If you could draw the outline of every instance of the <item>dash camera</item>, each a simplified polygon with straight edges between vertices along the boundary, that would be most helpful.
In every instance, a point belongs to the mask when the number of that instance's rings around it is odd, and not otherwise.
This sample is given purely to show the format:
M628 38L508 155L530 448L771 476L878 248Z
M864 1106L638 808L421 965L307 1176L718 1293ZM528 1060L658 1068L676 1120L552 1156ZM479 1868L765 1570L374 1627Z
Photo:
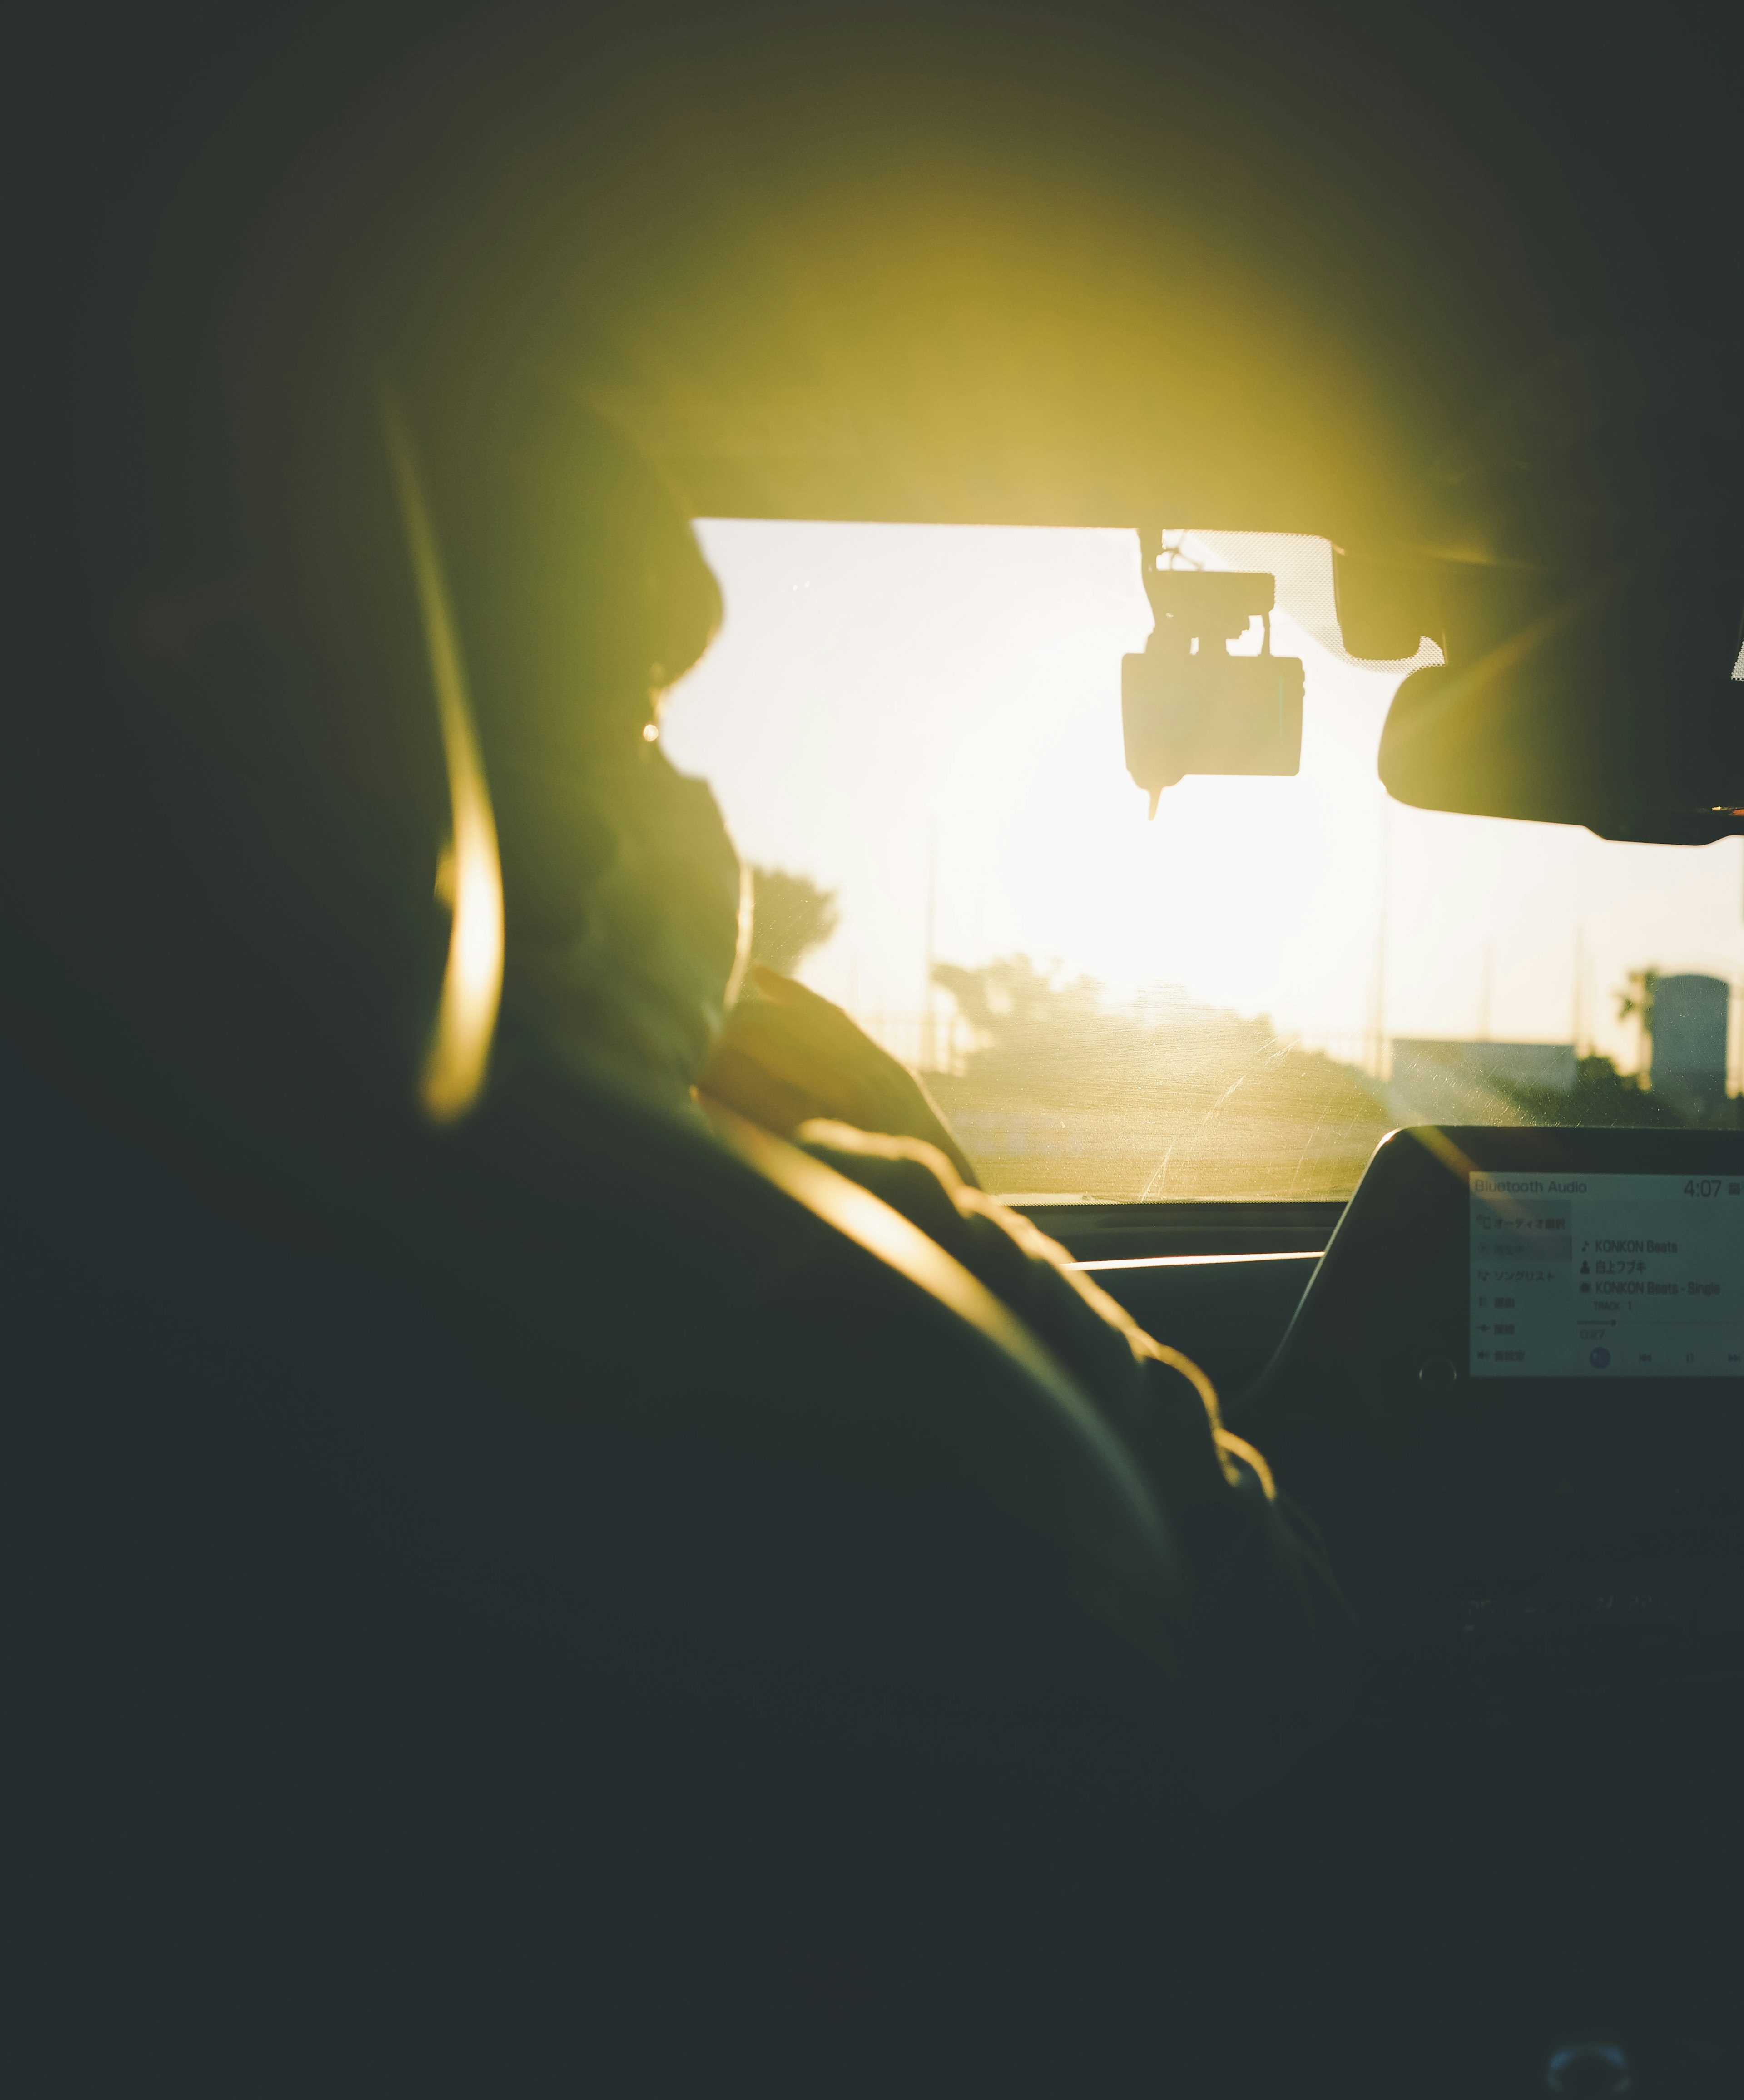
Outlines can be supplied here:
M1134 783L1149 793L1153 818L1162 791L1194 774L1293 775L1299 772L1305 676L1302 661L1271 655L1270 619L1276 583L1271 574L1150 568L1144 579L1156 620L1143 654L1123 658L1123 711L1126 764ZM1226 645L1244 633L1255 615L1264 620L1263 649L1257 655L1232 656Z

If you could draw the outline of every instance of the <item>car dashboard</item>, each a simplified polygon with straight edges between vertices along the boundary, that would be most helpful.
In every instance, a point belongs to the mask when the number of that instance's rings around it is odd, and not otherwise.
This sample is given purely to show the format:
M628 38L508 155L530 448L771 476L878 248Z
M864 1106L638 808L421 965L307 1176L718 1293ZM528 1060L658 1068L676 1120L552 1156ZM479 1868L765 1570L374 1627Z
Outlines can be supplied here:
M1283 1492L1313 1520L1361 1626L1365 1663L1352 1710L1279 1783L1243 1807L1241 1859L1255 1886L1312 1891L1314 1945L1294 1939L1267 1970L1268 2012L1343 2063L1344 2089L1508 2095L1557 2090L1706 2096L1736 2089L1735 1932L1729 1890L1741 1835L1733 1767L1744 1696L1744 1132L1419 1127L1384 1139L1349 1202L1325 1224L1323 1251L1276 1243L1317 1229L1315 1217L1223 1211L1203 1224L1225 1246L1198 1245L1185 1205L1150 1222L1158 1242L1138 1251L1139 1217L1055 1219L1087 1271L1147 1326L1212 1368L1231 1423L1266 1453Z
M1744 1621L1744 1562L1735 1550L1739 1481L1744 1479L1744 1132L1427 1127L1395 1132L1380 1144L1348 1206L1208 1206L1197 1229L1181 1207L1150 1225L1152 1251L1138 1253L1139 1217L1037 1216L1067 1240L1082 1268L1153 1332L1201 1360L1218 1385L1230 1422L1265 1450L1284 1488L1318 1522L1371 1644L1601 1639L1607 1626L1645 1632Z

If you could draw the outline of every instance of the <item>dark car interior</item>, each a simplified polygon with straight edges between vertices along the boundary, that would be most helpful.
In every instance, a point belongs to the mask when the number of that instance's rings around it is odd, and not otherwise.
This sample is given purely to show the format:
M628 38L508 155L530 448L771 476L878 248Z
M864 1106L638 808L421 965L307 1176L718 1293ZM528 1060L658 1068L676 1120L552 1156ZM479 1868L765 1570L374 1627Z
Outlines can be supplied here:
M1106 1656L1142 1650L1159 1684L1187 1683L1179 1543L1049 1349L929 1238L806 1154L731 1117L704 1142L625 1096L521 1089L446 1136L441 1179L303 1081L345 1049L342 1024L311 1012L276 1063L236 1019L279 996L223 946L276 895L210 898L213 946L179 940L174 900L214 886L190 858L145 898L161 762L95 694L140 547L139 461L170 458L195 544L211 478L180 316L273 225L291 261L250 307L263 341L293 326L300 229L345 223L358 282L395 277L386 196L443 198L457 340L530 302L562 311L575 391L657 464L695 518L1296 532L1329 540L1343 648L1367 663L1441 654L1402 682L1380 739L1380 780L1398 804L1694 850L1744 833L1744 404L1735 42L1693 9L1363 2L497 6L101 7L29 29L7 117L5 820L8 1535L16 1548L20 1980L16 2091L692 2093L1716 2096L1740 2085L1737 1734L1744 1715L1744 1145L1735 1100L1700 1129L1412 1126L1384 1137L1349 1200L1022 1201L1022 1211L1150 1334L1193 1359L1322 1540L1362 1648L1339 1710L1274 1758L1280 1711L1259 1693L1220 1792ZM221 556L154 588L177 677ZM1680 1298L1676 1361L1623 1339L1649 1290ZM370 933L331 975L363 1004L399 965ZM178 727L180 779L233 749L217 714ZM254 676L240 641L212 677Z

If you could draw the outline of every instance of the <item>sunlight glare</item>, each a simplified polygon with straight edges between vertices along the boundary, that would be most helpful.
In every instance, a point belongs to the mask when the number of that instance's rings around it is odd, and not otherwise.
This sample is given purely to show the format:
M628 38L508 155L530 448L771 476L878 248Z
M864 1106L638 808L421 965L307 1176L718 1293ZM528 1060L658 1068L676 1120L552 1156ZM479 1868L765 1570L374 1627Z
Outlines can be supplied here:
M724 631L707 660L672 695L662 736L676 763L711 780L745 857L808 874L841 894L840 930L804 967L806 980L869 1021L925 1006L929 920L935 956L971 966L1018 951L1098 980L1114 999L1163 983L1354 1058L1374 1011L1385 854L1384 1022L1389 1034L1467 1037L1477 1033L1486 971L1490 1029L1497 1037L1567 1042L1573 1026L1577 948L1586 955L1587 1034L1626 1070L1636 1062L1636 1031L1617 1020L1611 989L1642 964L1744 972L1738 840L1702 849L1618 845L1571 827L1425 813L1389 802L1376 779L1375 757L1387 708L1406 667L1358 667L1337 652L1326 543L1197 534L1215 566L1276 566L1281 577L1273 647L1307 665L1302 769L1296 778L1190 779L1165 792L1154 825L1121 756L1120 656L1141 648L1150 624L1131 532L704 520L698 530L727 600Z

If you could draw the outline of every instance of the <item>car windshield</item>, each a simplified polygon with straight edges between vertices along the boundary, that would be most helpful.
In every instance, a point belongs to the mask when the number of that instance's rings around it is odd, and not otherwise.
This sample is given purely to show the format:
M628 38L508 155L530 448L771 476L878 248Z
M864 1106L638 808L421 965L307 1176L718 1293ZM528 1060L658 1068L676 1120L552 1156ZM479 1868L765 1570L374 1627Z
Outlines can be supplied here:
M1166 536L1179 562L1277 574L1272 648L1306 665L1300 773L1293 778L1190 778L1164 792L1154 822L1123 761L1120 664L1150 629L1135 533L1116 531L704 520L698 529L725 590L726 620L713 651L670 698L663 734L675 763L710 780L757 885L757 955L828 995L929 1081L987 1187L1018 1199L1110 1201L1344 1198L1382 1132L1404 1122L1706 1123L1737 1121L1744 892L1738 839L1698 849L1606 842L1582 828L1424 812L1391 802L1377 782L1375 754L1389 699L1412 664L1358 665L1340 646L1327 541L1296 536L1186 532Z

